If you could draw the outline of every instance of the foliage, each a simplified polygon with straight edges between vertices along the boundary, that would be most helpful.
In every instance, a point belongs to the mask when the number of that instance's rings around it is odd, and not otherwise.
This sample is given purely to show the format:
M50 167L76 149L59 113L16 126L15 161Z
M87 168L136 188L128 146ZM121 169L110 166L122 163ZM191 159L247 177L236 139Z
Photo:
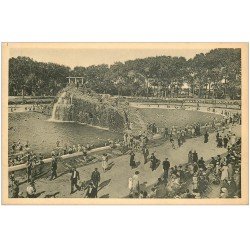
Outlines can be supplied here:
M29 58L24 57L10 58L9 77L9 86L10 95L21 95L23 90L26 95L50 95L55 94L67 84L66 76L79 76L83 77L83 85L98 93L104 93L114 95L129 96L180 97L184 94L191 96L202 98L223 98L240 99L241 89L241 49L224 49L215 49L205 54L197 54L194 58L187 60L183 57L160 56L131 60L124 62L116 62L109 66L104 64L100 65L92 65L88 67L76 67L71 70L67 67L51 63L46 63L36 62ZM185 84L188 88L184 89Z
M69 74L70 68L65 66L52 63L37 62L27 57L19 57L15 58L9 58L9 96L23 95L34 95L39 96L43 95L50 96L54 95L67 84L66 78Z

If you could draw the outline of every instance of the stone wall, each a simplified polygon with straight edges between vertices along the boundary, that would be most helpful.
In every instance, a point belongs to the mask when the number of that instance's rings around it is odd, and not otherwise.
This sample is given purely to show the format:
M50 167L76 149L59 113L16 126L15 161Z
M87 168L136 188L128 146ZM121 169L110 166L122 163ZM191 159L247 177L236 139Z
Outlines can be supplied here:
M67 97L63 97L69 99L68 105L56 103L55 106L57 110L64 116L59 119L65 121L73 121L81 123L85 123L91 125L109 129L115 131L122 132L124 129L124 125L125 121L124 112L121 112L116 105L112 100L104 99L99 95L91 91L82 91L75 88L66 88L61 92ZM60 95L58 98L60 99Z

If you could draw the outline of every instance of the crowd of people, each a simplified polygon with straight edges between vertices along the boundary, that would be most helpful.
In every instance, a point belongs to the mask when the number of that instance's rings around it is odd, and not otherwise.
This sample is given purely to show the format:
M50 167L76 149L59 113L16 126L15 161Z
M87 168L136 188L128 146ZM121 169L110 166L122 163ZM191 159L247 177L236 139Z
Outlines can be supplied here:
M134 176L129 178L129 197L134 198L149 198L153 197L162 198L205 198L208 192L211 192L212 185L220 185L220 198L229 198L240 197L240 193L241 151L241 138L237 138L235 133L232 133L232 128L236 123L241 125L241 115L237 113L233 114L224 111L225 116L219 127L215 127L215 119L211 124L214 129L217 129L215 145L219 148L226 148L228 153L224 156L219 155L212 157L210 161L205 162L203 157L198 157L197 151L189 150L187 164L171 166L167 157L163 162L163 175L159 178L157 183L149 192L145 190L140 190L139 179L139 173L137 170ZM173 148L176 149L175 140L177 138L178 148L185 142L187 137L195 137L201 135L201 125L197 123L192 126L187 126L183 129L178 129L174 125L169 131L166 127L164 133L164 138L169 139ZM149 150L146 143L142 143L141 151L143 155L144 165L150 160L150 168L154 171L159 165L161 161L156 156L154 151L150 156ZM136 165L134 150L131 144L130 161L130 165L133 170ZM204 137L204 143L208 143L209 139L209 133L208 124L205 124L203 133ZM155 129L155 123L150 127Z
M30 156L35 160L36 158L40 158L42 154L41 153L37 154L33 151L27 140L25 143L21 143L21 142L20 138L17 142L13 142L10 147L9 156L9 166L14 166L27 163ZM88 143L85 145L81 144L75 145L70 145L66 144L62 146L60 141L58 140L57 139L56 145L54 149L51 153L51 157L54 154L61 155L74 154L72 153L82 152L84 157L84 160L88 160L87 153L90 150L95 148L95 145ZM115 147L118 142L119 144L119 140L116 141L108 139L104 144L104 146L106 146Z
M236 137L230 128L236 123L241 124L241 117L239 113L233 114L225 112L223 113L224 117L219 130L216 126L216 121L214 120L209 124L202 125L197 123L180 128L176 126L169 128L165 127L163 131L163 136L166 140L170 140L171 144L174 149L181 147L187 138L204 135L204 143L209 142L209 128L217 129L216 140L216 144L218 148L224 147L227 151L226 155L218 155L212 158L210 162L205 162L203 157L198 157L197 151L189 151L187 164L170 166L172 165L167 157L162 161L163 173L158 179L157 183L149 190L140 190L140 172L136 170L134 175L129 178L129 197L134 198L205 198L212 185L218 185L220 188L220 198L227 198L240 197L241 149L241 139ZM36 197L37 192L35 185L36 178L43 171L44 163L44 156L41 154L35 154L31 149L28 141L23 144L19 140L11 145L9 165L27 164L27 180L28 184L26 197ZM149 166L153 172L160 166L161 160L157 158L155 150L150 154L148 145L149 141L148 130L136 136L128 131L124 134L122 146L126 147L130 157L129 164L132 170L138 166L135 157L135 151L140 151L143 156L144 164L150 162ZM78 190L86 190L85 197L96 198L101 175L97 168L92 173L90 182L81 182L79 173L74 166L69 168L71 185L70 188L71 194ZM88 144L85 146L80 144L71 146L65 145L63 147L58 139L55 149L51 153L51 173L50 180L52 181L57 178L57 170L58 162L62 155L71 154L82 151L83 161L87 162L89 157L88 152L95 146ZM15 174L10 171L10 185L13 198L23 197L19 190L19 183L15 178ZM109 165L109 157L106 153L101 156L101 164L104 174L107 170ZM154 123L147 127L151 133L158 133L160 129ZM108 145L114 146L115 141L109 141Z
M11 105L9 108L9 110L11 113L16 112L20 110L24 112L31 112L29 111L38 112L47 115L51 115L53 107L53 103L51 104L46 104L37 103L33 104L29 104L20 106L16 105Z
M15 177L15 172L9 172L9 185L11 193L11 198L24 198L22 197L34 198L37 196L35 184L36 179L43 173L44 167L44 157L41 153L39 154L34 153L31 149L28 141L23 145L19 139L18 142L14 142L12 146L12 150L9 160L9 166L12 166L20 164L27 164L26 170L27 182L28 184L25 197L23 193L19 193L19 181ZM85 146L80 144L71 146L66 145L62 148L58 139L55 149L51 153L51 164L49 180L52 181L58 178L58 163L63 155L72 154L77 152L81 152L82 158L82 163L86 163L93 160L94 156L89 155L88 152L94 147L90 143ZM93 198L97 197L98 184L100 180L100 174L97 169L96 169L92 175L91 180L87 186L85 182L79 184L80 180L79 172L77 171L75 167L67 166L68 170L71 174L71 190L70 194L74 193L77 190L86 190L86 197ZM108 161L109 157L107 153L104 153L101 158L103 171L104 173L108 167ZM114 142L110 140L108 143L112 146Z
M140 180L139 171L135 172L134 176L129 178L128 184L129 190L129 197L134 198L207 198L210 192L215 192L215 198L217 195L221 198L236 198L241 197L241 138L238 138L234 143L227 147L227 153L213 157L208 161L204 161L203 157L199 157L196 151L189 151L187 158L187 163L182 165L176 165L172 166L168 158L165 158L162 162L163 174L159 177L157 182L150 190L140 189ZM161 161L155 157L153 152L149 159L150 163L149 167L153 170L155 169L151 167L157 162Z

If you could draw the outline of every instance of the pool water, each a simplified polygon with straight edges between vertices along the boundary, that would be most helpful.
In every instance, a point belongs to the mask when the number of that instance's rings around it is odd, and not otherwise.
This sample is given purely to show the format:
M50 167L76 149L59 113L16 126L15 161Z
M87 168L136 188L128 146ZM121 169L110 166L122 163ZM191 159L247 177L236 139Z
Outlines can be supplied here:
M69 122L54 122L48 121L50 117L39 113L31 112L25 112L21 113L10 113L8 118L9 122L9 129L8 133L9 139L9 149L13 142L17 142L20 138L21 143L24 144L28 141L32 150L36 153L41 153L46 156L50 155L51 151L56 147L56 142L60 140L60 146L64 146L66 144L69 146L81 144L86 145L87 143L92 144L97 146L99 145L103 146L105 142L109 139L113 140L115 139L122 138L121 134L85 125Z

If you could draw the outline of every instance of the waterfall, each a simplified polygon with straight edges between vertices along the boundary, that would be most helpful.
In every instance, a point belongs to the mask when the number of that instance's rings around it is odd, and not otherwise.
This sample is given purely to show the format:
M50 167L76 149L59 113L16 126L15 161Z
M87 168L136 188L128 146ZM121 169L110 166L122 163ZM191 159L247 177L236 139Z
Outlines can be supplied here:
M63 92L59 97L57 102L54 104L52 112L52 117L48 120L51 121L72 121L71 111L72 103L72 96L68 96L67 93L68 92Z
M52 114L52 116L50 120L57 120L56 117L56 112L58 107L58 103L55 103L53 107Z

